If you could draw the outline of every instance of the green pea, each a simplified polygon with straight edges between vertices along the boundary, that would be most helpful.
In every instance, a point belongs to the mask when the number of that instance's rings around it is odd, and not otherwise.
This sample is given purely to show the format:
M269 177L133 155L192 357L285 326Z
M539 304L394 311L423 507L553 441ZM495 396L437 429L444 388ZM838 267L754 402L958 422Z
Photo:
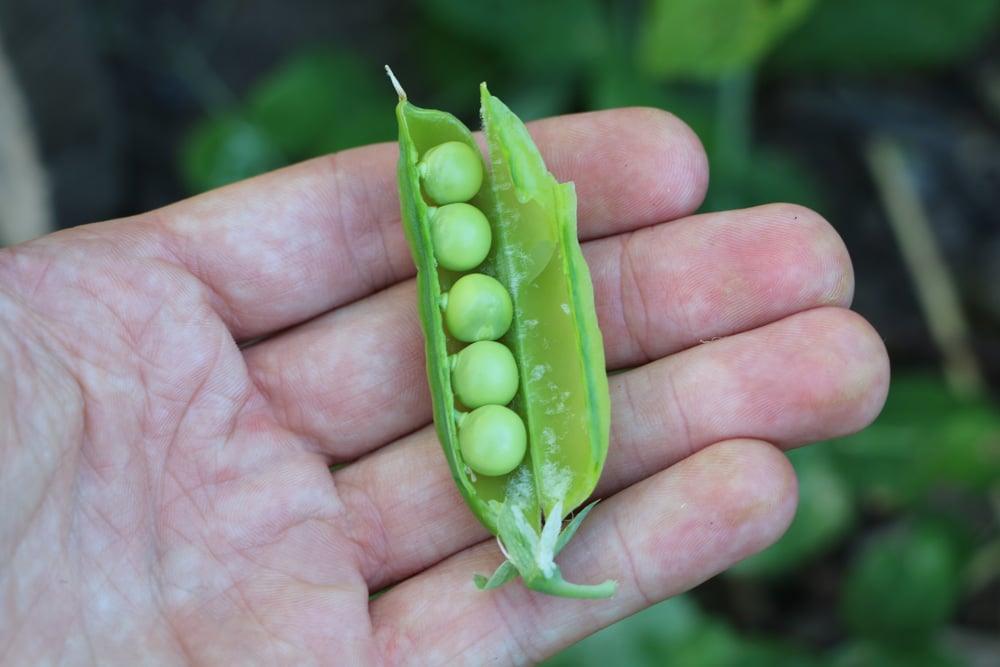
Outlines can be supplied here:
M486 258L492 244L492 234L488 219L478 208L466 203L457 202L438 207L430 217L430 228L433 251L438 263L444 268L455 271L467 271L477 266Z
M482 157L468 145L459 141L448 141L434 147L426 152L418 165L418 170L425 193L433 202L440 205L467 201L473 198L480 189L483 178Z
M483 340L495 340L502 336L510 327L513 316L513 307L509 293L499 281L484 274L470 273L456 281L447 295L445 306L445 324L452 336L461 342L471 342Z
M477 474L493 477L507 474L514 470L524 458L527 446L527 436L523 421L515 412L501 405L484 405L463 416L459 424L459 447L465 463Z
M452 384L456 395L463 405L469 408L475 408L489 404L505 405L511 401L516 393L518 385L518 369L512 352L505 346L498 342L485 340L472 343L456 354L452 375Z

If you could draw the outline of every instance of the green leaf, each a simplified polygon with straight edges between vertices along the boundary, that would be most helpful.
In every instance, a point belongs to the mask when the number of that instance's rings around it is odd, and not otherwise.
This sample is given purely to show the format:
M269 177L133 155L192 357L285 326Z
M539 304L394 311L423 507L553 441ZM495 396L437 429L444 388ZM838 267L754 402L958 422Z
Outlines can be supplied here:
M559 70L576 69L592 60L600 51L604 37L604 28L599 1L592 0L489 0L482 2L469 2L465 0L422 0L421 4L429 16L461 37L472 37L502 54L507 60L505 66L528 70L543 69L549 72Z
M825 660L817 656L811 651L799 646L792 641L760 638L742 635L742 645L739 649L739 657L731 663L732 667L828 667Z
M968 662L953 655L950 651L935 641L918 641L911 646L888 645L866 640L853 640L838 648L829 662L830 667L968 667Z
M902 507L922 497L933 488L949 485L972 491L989 489L1000 476L1000 411L985 399L964 397L951 392L941 378L928 375L911 374L894 376L884 410L871 426L858 434L836 441L830 450L846 479L867 502L887 511Z
M823 199L809 171L787 154L776 151L752 147L748 156L744 157L723 148L710 149L712 178L703 208L708 211L729 210L735 208L743 208L776 201L794 202L813 208L822 210ZM715 144L714 137L710 137L705 143L710 146Z
M647 3L646 15L641 19L638 45L640 61L645 70L659 77L713 79L723 75L752 69L783 36L805 18L814 5L814 0L652 0Z
M990 0L824 0L817 8L774 54L770 64L781 70L809 70L874 71L946 64L964 56L979 46L996 31L996 20L1000 11L1000 1Z
M703 613L690 595L680 595L655 605L592 635L542 663L540 667L604 667L608 665L626 665L630 667L661 666L665 657L670 656L670 665L723 665L727 663L703 659L707 650L713 657L732 655L733 636Z
M515 579L518 575L517 568L509 561L505 560L488 580L484 575L474 574L474 584L481 590L486 590L499 587Z
M380 69L350 54L328 50L303 52L291 58L255 85L246 102L246 116L294 161L355 146L392 139L396 131L391 114L384 113L386 105L391 99L391 92L386 86Z
M286 164L286 157L268 134L236 112L207 119L196 126L184 140L180 153L180 167L182 176L188 188L193 192L201 192L262 173Z
M554 553L558 554L569 541L577 531L582 522L599 501L595 500L576 513L572 519L563 529L559 535L554 548Z
M859 636L906 647L929 642L936 630L940 629L951 616L956 606L960 590L959 564L956 550L948 533L933 522L926 521L898 526L878 535L867 545L850 566L841 592L840 609L845 623Z
M609 665L624 665L630 667L659 667L663 665L727 667L818 667L826 663L791 642L772 641L740 635L726 622L702 611L690 595L684 594L654 605L587 638L543 663L541 667L605 667Z
M619 6L618 11L612 14L606 45L601 57L590 70L588 83L585 87L585 107L593 110L637 106L647 106L666 110L682 119L699 137L710 154L719 130L719 87L716 82L689 82L665 81L638 66L632 35L634 17ZM750 121L748 113L734 119L748 135ZM719 176L713 172L713 184Z
M637 67L634 62L634 55L622 29L616 33L615 39L611 40L605 53L591 71L589 83L584 89L587 96L586 105L588 109L608 109L631 106L648 106L664 109L680 117L703 139L710 134L715 125L715 88L703 85L684 86L667 84Z
M384 83L380 69L366 64L353 56L333 51L313 51L296 55L256 84L249 93L247 101L238 108L213 115L200 122L185 139L180 155L182 176L193 191L202 191L264 172L292 162L354 146L391 139L396 133L391 114L384 113L391 94Z

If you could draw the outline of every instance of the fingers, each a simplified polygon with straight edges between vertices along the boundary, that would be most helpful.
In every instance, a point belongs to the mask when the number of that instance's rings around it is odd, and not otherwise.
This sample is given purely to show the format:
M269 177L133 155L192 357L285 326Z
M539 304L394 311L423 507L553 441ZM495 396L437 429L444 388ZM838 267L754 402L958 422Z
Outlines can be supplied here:
M609 456L596 495L604 498L721 441L747 437L788 446L840 436L866 426L884 401L889 372L879 337L859 316L840 308L823 308L800 313L762 328L694 348L612 377L612 430ZM486 537L456 490L432 428L428 427L335 473L334 480L352 516L360 517L352 537L359 546L359 561L367 563L366 578L374 590L416 572Z
M604 112L595 112L529 124L529 130L542 151L548 167L560 181L574 181L579 205L579 234L582 239L602 237L689 215L702 204L708 181L707 159L696 135L677 118L658 109L646 108L630 108Z
M776 449L757 440L721 442L606 500L595 509L559 559L565 577L573 581L597 583L611 576L620 582L615 596L607 600L571 600L530 593L517 582L487 593L475 589L470 574L491 572L501 560L495 543L489 542L470 548L384 594L371 603L372 621L389 663L398 662L405 655L422 655L434 664L502 662L508 664L534 664L571 643L650 604L685 591L775 541L788 526L794 513L797 490L791 465Z
M605 470L597 495L626 486L710 443L740 436L759 438L788 449L805 444L847 435L867 426L880 412L888 390L889 369L883 341L864 319L852 312L838 307L808 310L739 335L714 341L644 366L640 371L616 375L611 380L612 394L620 397L614 404L611 439L617 452ZM665 437L672 438L668 447L654 446Z
M256 386L264 393L280 424L312 442L314 449L330 455L335 463L352 460L431 421L431 403L425 368L424 340L417 315L415 281L409 280L245 350L244 359Z
M211 289L216 307L239 340L270 333L372 293L413 274L414 270L401 225L396 184L397 147L389 143L342 152L249 180L164 208L146 217L137 241L145 250L182 263ZM580 204L580 233L586 237L612 234L688 214L700 204L708 177L705 156L698 141L688 128L667 113L649 109L625 109L548 119L531 125L543 153L549 156L551 169L563 180L576 180Z
M586 244L585 251L593 273L597 306L610 369L630 367L706 341L762 325L808 308L849 303L853 282L849 259L839 237L818 215L798 207L781 205L695 217L645 229L621 238L603 239ZM430 421L430 399L425 376L423 342L417 315L415 290L411 280L339 310L332 315L247 351L246 361L256 381L279 412L279 419L289 428L312 439L317 449L331 454L336 461L351 460ZM339 390L348 379L352 391Z
M669 225L644 229L587 247L609 367L613 369L643 363L698 343L756 327L805 309L828 305L848 306L852 298L854 282L850 258L839 236L823 218L811 211L795 205L779 204L701 215Z

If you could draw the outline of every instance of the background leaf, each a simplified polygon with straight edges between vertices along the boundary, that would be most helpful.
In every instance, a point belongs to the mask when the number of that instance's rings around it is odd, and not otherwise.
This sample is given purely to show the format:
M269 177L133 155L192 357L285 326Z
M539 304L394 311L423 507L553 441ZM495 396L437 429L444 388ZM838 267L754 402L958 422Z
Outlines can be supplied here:
M720 146L714 149L708 148L711 157L712 179L703 209L716 211L753 206L773 202L795 202L822 211L824 207L823 198L809 172L800 165L789 155L778 151L752 147L746 157ZM716 143L717 139L713 136L711 141L705 141L707 147Z
M201 192L259 174L281 166L287 163L287 159L280 149L270 137L258 127L238 113L229 113L204 120L187 136L180 154L181 173L191 192Z
M272 72L254 87L246 102L247 116L288 155L297 160L360 145L394 139L396 132L391 114L384 113L385 105L394 103L394 94L372 67L352 55L333 50L316 50L297 55Z
M447 27L460 37L475 36L478 42L504 55L508 60L506 67L521 69L541 68L549 72L573 70L593 60L603 47L604 32L601 6L596 0L488 0L481 2L469 2L465 0L422 0L423 8L441 25Z
M845 622L856 634L884 643L910 648L931 643L935 633L951 615L957 603L960 587L958 558L950 535L932 522L919 522L895 527L873 538L864 548L850 567L841 595L841 611Z
M921 642L911 647L901 647L893 645L886 645L868 641L851 641L836 651L830 662L830 667L971 667L968 663L950 654L950 652L936 642Z
M185 139L180 156L181 174L192 191L199 192L255 175L293 162L355 146L393 139L396 135L393 115L384 111L394 103L394 94L382 78L373 76L374 68L352 55L334 50L309 50L297 54L276 68L254 85L243 104L208 116L195 126Z
M710 79L753 67L783 35L804 18L814 4L814 0L652 0L647 5L647 15L640 25L639 47L640 61L646 71L663 78L673 77Z
M821 0L815 10L775 53L771 63L780 70L807 70L886 71L893 68L938 65L950 62L980 45L986 37L995 32L1000 2L992 0Z
M922 374L902 374L894 378L883 412L869 428L855 435L833 442L832 450L842 473L862 498L884 510L899 508L916 501L934 488L947 484L966 490L988 490L1000 477L1000 415L993 404L983 398L966 398L951 391L939 377Z

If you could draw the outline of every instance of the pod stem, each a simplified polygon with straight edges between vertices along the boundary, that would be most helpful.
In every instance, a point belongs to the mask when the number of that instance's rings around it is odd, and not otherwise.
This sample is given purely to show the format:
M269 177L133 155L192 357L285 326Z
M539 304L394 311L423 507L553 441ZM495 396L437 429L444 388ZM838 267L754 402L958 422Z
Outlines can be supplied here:
M561 501L557 503L547 518L540 532L535 530L525 516L522 507L508 499L501 508L498 519L498 538L503 555L507 558L489 579L482 575L474 575L474 581L481 590L502 586L520 575L526 587L530 590L546 594L570 598L608 598L615 592L617 584L612 579L593 585L577 584L564 580L559 567L554 561L554 557L568 542L597 501L586 506L563 529L561 515Z
M599 584L578 584L564 581L557 570L554 576L548 578L525 580L526 587L533 591L556 596L580 599L598 599L612 597L618 584L614 581L609 579Z

